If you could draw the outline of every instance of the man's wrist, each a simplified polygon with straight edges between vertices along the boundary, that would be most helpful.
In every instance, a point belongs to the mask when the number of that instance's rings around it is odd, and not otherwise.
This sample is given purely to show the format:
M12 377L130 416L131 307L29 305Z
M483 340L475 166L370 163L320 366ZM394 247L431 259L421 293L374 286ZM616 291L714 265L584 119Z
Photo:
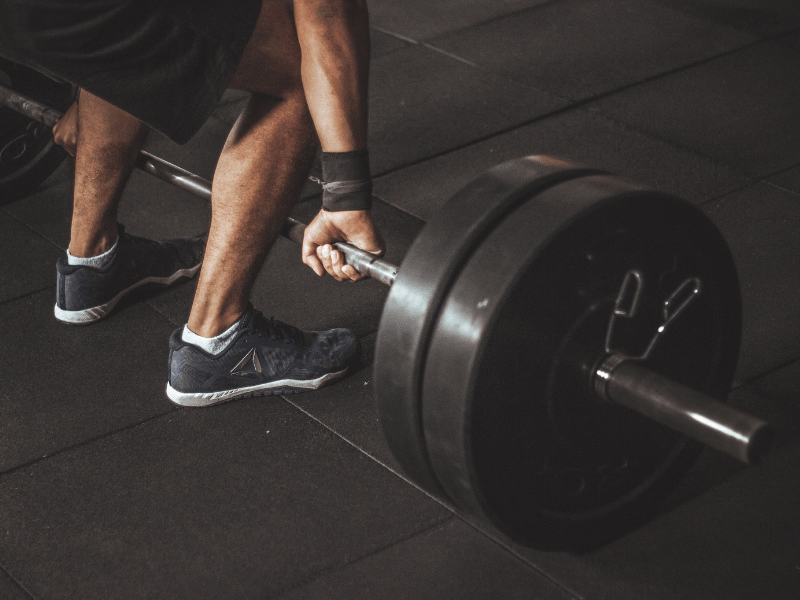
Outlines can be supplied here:
M363 149L347 152L323 152L321 158L323 179L322 184L323 190L322 209L331 212L362 210L369 210L372 205L372 182L370 174L368 150Z

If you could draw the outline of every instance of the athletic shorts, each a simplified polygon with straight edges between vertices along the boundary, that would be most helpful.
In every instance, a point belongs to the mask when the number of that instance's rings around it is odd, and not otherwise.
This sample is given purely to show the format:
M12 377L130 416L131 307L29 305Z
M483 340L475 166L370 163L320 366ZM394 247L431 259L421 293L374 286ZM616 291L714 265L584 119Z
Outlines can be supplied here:
M252 34L261 6L261 0L0 0L0 55L81 87L135 116L178 143L186 143L211 114L238 66L243 51Z

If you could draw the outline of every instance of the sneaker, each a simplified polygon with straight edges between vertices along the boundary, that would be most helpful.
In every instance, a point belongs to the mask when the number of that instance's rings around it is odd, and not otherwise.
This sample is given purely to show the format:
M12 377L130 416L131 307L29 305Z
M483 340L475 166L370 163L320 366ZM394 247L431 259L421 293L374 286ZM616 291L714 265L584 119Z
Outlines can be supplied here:
M111 261L102 268L76 265L69 265L66 258L59 258L57 262L57 299L54 311L56 319L67 324L88 324L104 318L126 294L145 284L150 283L167 286L183 278L193 277L200 269L205 242L198 238L184 238L154 241L126 234L122 225L118 225L119 237L116 251Z
M183 406L200 407L245 397L293 393L317 389L342 377L360 359L360 344L354 333L347 329L336 329L320 332L306 332L271 318L267 319L258 311L250 307L241 318L234 337L225 349L214 355L182 340L182 328L174 331L170 339L169 369L166 395L172 402Z

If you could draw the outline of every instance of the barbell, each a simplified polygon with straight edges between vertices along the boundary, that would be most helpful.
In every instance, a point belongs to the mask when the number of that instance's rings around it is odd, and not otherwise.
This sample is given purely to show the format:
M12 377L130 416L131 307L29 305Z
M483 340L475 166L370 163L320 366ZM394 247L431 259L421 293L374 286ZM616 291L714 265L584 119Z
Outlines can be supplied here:
M44 123L38 118L30 119L9 110L0 110L0 206L24 196L54 171L67 156L66 151L55 143L49 129L54 123ZM66 110L77 97L77 88L69 83L60 83L34 70L0 57L0 85L40 98L45 97L56 112Z
M689 202L627 182L613 175L546 156L529 156L497 165L462 189L429 221L411 245L400 268L345 244L335 244L356 269L392 287L382 313L375 350L374 383L378 412L387 443L405 472L421 487L529 545L550 548L575 548L610 537L644 519L691 465L702 443L751 464L769 450L773 433L769 424L723 403L734 377L741 329L741 301L736 267L725 241L709 218ZM210 201L211 182L143 151L135 166ZM0 104L52 127L62 113L8 87L0 85ZM289 218L281 235L301 243L305 225Z

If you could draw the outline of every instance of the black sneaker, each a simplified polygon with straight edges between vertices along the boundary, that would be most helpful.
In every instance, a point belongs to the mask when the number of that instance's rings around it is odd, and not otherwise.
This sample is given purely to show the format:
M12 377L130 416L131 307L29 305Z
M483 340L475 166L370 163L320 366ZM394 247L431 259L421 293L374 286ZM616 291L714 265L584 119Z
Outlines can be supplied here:
M347 329L336 329L320 332L305 332L272 318L268 319L251 307L243 314L233 339L224 350L214 356L182 340L183 327L175 331L170 338L169 370L166 394L173 403L185 406L200 407L244 397L292 393L316 389L342 377L360 359L360 344L354 333Z
M116 251L110 263L101 268L68 264L67 258L59 258L57 262L57 299L54 311L57 320L70 324L87 324L101 319L108 315L123 296L142 285L150 283L167 286L183 278L193 277L200 269L205 242L198 238L183 238L154 241L126 234L122 225L118 225L119 237Z

